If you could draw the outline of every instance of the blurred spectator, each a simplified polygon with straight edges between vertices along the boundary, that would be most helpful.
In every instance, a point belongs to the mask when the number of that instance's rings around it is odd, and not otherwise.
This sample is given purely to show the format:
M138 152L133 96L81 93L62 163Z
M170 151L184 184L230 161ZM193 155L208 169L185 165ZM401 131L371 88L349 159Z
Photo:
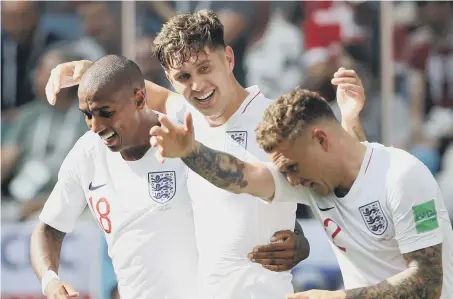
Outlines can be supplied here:
M450 216L450 219L453 219L453 182L452 184L453 178L453 147L451 144L445 152L441 170L437 177L438 183L444 198L445 204Z
M410 94L412 103L412 121L414 154L427 164L435 174L438 170L440 160L448 145L453 139L453 2L436 1L424 2L417 2L419 19L422 26L412 34L408 47L409 51L410 83Z
M274 3L271 10L270 16L265 18L266 22L260 36L250 45L246 52L245 58L247 74L247 86L259 85L261 91L269 98L275 98L287 92L300 85L302 78L302 68L300 64L301 56L303 52L303 40L298 27L290 21L290 13L287 8L289 6L295 7L292 3L282 3ZM267 63L262 63L264 58Z
M1 106L2 112L2 125L14 118L15 113L13 109L22 105L30 101L34 98L34 94L31 81L29 74L34 69L39 58L45 51L47 47L57 41L62 40L58 36L51 32L45 32L40 29L38 25L41 17L41 11L37 1L1 1L2 10L1 14L2 18L2 43L1 48L2 56L1 60L2 94Z
M52 49L43 56L33 76L37 98L19 109L18 118L13 127L8 133L2 146L1 177L3 189L13 200L11 207L15 208L12 213L8 208L8 217L23 219L40 210L56 182L59 168L66 155L78 139L87 129L81 113L78 111L77 88L65 89L60 92L55 106L49 106L45 96L45 86L53 68L61 63L73 60L80 60L81 57L73 56L59 49ZM4 203L2 195L2 207Z
M77 4L77 10L82 18L84 28L87 35L95 39L98 44L103 48L106 54L122 54L121 33L121 17L120 13L121 9L121 2L93 1L94 2L84 1Z
M305 79L302 85L305 88L319 91L326 99L335 100L335 90L330 81L333 73L341 66L347 68L354 68L354 61L350 54L346 51L346 47L362 40L364 36L363 30L354 22L354 8L351 3L340 1L310 1L302 3L304 16L303 24L304 48L303 63L305 74Z
M170 83L166 78L162 68L159 62L152 54L151 49L152 49L153 37L149 36L143 36L136 39L136 62L140 68L143 74L145 79L153 82L161 86L169 87Z

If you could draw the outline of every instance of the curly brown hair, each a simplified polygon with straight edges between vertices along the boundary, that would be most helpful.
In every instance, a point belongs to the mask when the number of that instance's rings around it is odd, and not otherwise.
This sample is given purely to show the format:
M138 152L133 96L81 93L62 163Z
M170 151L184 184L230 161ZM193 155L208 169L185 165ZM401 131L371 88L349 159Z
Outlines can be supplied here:
M213 11L207 10L201 10L196 12L177 15L171 18L163 26L161 30L154 40L153 45L153 53L165 69L172 67L176 68L180 67L192 57L200 52L206 53L204 48L214 49L221 47L225 47L224 36L224 28L218 17Z
M256 129L256 135L257 141L264 151L268 153L273 152L282 142L287 140L291 141L301 134L306 126L314 123L320 120L327 119L336 121L335 115L327 102L317 93L305 89L297 88L295 90L281 96L265 110L263 119Z

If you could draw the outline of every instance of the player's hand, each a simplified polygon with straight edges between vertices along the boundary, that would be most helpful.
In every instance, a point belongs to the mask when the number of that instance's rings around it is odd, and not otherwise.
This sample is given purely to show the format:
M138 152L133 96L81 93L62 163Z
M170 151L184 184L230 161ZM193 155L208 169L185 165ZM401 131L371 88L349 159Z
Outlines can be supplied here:
M45 291L47 299L56 299L71 298L78 297L79 293L75 291L73 287L69 284L65 282L63 282L59 280L53 280L48 283L48 284Z
M342 118L348 120L357 118L364 106L366 98L364 88L360 79L354 70L348 70L344 68L339 68L337 72L334 73L334 78L330 81L333 85L337 86L337 90L336 94L337 100L342 116Z
M45 90L47 99L50 104L53 105L55 104L57 95L61 89L73 86L78 85L82 76L87 69L91 66L92 62L87 60L81 60L79 61L74 61L60 64L52 70L48 81Z
M307 291L293 294L287 296L287 299L343 299L346 297L345 296L344 292L340 291L336 291L316 290L309 290L311 291Z
M186 113L184 125L179 125L173 124L165 115L159 115L159 121L161 125L152 127L150 131L151 136L150 141L152 147L157 147L161 156L171 158L183 158L190 154L194 148L195 142L194 129L191 113Z
M248 256L252 262L260 263L264 267L269 270L278 272L283 271L287 271L291 269L308 256L309 248L308 242L304 235L296 235L292 230L277 231L271 239L271 243L266 245L256 246Z

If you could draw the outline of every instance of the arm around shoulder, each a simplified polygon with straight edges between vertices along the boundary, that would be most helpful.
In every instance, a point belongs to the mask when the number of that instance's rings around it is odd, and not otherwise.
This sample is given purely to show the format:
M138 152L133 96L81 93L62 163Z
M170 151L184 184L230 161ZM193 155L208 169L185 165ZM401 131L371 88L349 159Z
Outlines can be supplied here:
M145 85L147 97L147 101L150 108L161 113L167 114L167 102L173 98L179 96L179 94L175 93L168 89L147 80L145 80Z

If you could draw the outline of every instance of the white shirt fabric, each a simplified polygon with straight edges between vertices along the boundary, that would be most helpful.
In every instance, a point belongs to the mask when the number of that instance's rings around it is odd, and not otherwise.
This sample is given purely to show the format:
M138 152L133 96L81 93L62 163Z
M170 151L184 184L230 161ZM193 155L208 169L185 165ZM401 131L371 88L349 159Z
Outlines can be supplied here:
M402 150L373 143L365 143L367 150L358 176L346 197L338 198L333 194L325 197L319 196L315 192L301 186L292 187L275 166L269 165L276 184L274 202L284 201L297 198L297 202L310 205L314 214L324 227L337 258L342 272L345 288L349 289L374 285L407 269L403 254L442 243L444 281L441 299L453 299L453 235L451 223L438 185L428 169L416 158Z
M247 256L255 246L268 244L274 233L280 230L294 230L296 207L296 203L281 203L277 205L271 205L264 203L259 199L246 194L234 194L216 187L192 171L189 170L188 185L193 204L197 243L199 252L199 262L200 298L207 299L265 299L286 298L286 295L294 292L291 282L292 276L289 271L283 272L273 272L256 263L252 263ZM246 161L269 161L266 154L261 150L256 141L255 128L261 120L265 109L273 102L264 97L258 88L255 86L247 89L249 95L236 112L223 126L210 127L202 114L189 105L184 103L174 103L171 110L167 105L167 111L172 110L183 123L185 111L190 111L193 117L196 139L211 148L226 152Z
M46 203L39 219L62 232L70 233L76 220L87 204L103 230L108 244L108 249L118 281L121 298L128 299L142 298L147 299L161 298L176 299L197 298L196 291L197 256L192 209L186 183L187 167L178 159L167 159L164 164L159 163L155 156L155 149L151 149L139 161L125 161L118 152L111 152L103 143L99 136L90 131L81 137L67 156L61 167L57 184Z

